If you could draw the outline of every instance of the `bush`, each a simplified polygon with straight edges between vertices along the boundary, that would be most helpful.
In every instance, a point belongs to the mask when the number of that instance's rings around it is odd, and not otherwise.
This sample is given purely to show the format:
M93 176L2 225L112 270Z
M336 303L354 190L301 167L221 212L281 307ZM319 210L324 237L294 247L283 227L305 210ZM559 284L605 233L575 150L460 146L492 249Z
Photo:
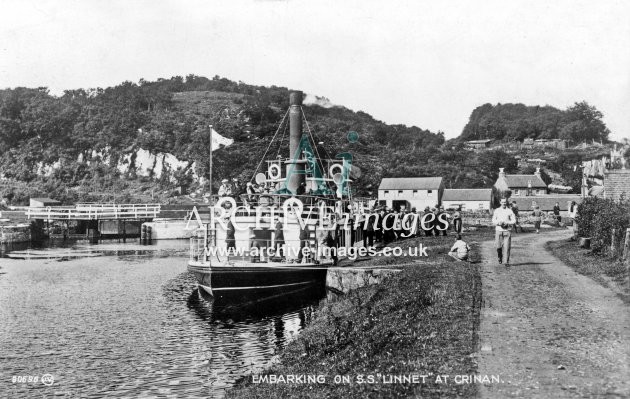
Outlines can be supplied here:
M593 221L597 212L603 207L604 200L600 198L596 197L590 197L585 199L582 203L578 205L578 212L576 217L576 221L578 224L578 235L581 237L591 237Z
M622 198L618 201L593 197L585 199L579 206L576 221L578 224L578 234L582 237L591 237L593 252L598 253L605 253L606 249L610 247L614 239L618 249L628 227L630 227L630 201L626 200ZM613 229L616 233L613 239ZM616 252L613 256L620 255Z

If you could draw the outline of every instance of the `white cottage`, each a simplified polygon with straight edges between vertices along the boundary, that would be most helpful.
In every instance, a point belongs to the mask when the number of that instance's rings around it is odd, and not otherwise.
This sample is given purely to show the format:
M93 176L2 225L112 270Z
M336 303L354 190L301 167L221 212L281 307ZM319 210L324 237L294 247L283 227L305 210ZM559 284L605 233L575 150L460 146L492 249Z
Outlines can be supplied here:
M442 204L445 209L459 209L460 207L464 211L488 211L491 209L492 193L492 189L488 188L489 189L445 189L442 199Z
M407 209L415 208L420 209L427 207L434 207L441 203L444 187L442 177L407 177L403 178L384 178L381 182L378 191L378 202L392 208L400 208L404 206Z

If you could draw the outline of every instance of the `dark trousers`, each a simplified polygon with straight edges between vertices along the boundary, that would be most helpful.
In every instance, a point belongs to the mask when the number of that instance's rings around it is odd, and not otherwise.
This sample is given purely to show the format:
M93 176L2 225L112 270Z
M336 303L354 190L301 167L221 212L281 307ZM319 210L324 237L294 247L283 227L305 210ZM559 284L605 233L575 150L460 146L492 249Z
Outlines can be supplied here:
M274 251L275 251L274 256L279 257L284 257L284 252L282 248L283 244L284 246L284 241L276 241Z
M374 231L365 231L364 234L364 240L363 238L364 247L373 246L374 244Z
M461 233L462 227L462 220L460 219L455 219L453 225L455 232L460 233Z
M301 240L300 243L300 249L298 253L298 262L301 262L303 258L303 248L307 247L308 245L308 241L306 240Z
M394 240L395 236L395 234L393 230L389 229L389 230L384 231L384 242L387 243L388 243Z

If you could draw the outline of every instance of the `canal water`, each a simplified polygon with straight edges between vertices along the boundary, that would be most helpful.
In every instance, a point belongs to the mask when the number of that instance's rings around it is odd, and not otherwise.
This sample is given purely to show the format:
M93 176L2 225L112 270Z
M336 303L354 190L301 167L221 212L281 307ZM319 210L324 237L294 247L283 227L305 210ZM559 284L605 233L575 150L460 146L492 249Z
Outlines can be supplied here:
M258 302L215 303L212 298L197 291L196 283L186 272L188 241L163 241L147 247L136 242L90 244L77 242L39 248L2 248L0 260L0 397L222 397L226 389L242 376L260 371L274 360L275 355L309 323L325 293L318 287Z

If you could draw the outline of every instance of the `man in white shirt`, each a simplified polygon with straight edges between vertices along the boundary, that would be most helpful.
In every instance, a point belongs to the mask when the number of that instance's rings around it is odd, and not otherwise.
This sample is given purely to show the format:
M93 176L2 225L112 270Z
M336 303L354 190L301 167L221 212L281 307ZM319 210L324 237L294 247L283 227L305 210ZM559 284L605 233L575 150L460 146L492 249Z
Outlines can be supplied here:
M462 240L462 236L458 233L457 239L448 254L450 256L455 259L459 261L469 261L469 254L470 248L467 243Z
M507 199L500 199L500 207L494 210L492 222L496 226L495 231L495 246L497 249L498 260L500 264L505 260L505 266L509 267L511 244L511 235L510 231L512 226L516 223L516 218L512 210L507 207Z

